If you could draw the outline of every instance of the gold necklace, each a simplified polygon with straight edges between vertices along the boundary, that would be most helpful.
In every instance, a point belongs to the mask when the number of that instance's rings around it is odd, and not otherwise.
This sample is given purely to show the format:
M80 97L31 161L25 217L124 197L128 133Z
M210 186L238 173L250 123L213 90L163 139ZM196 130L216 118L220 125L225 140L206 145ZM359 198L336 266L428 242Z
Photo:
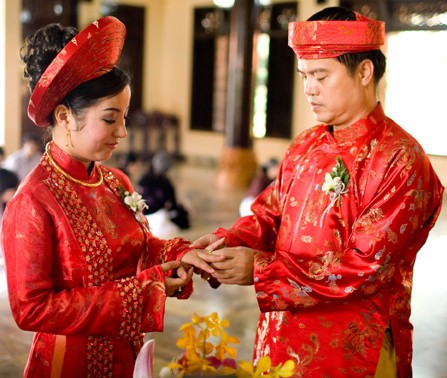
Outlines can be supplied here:
M93 188L93 187L97 187L101 185L103 181L103 175L101 170L96 164L95 166L99 176L99 180L97 182L93 183L89 183L76 179L63 170L55 161L52 156L50 152L49 143L47 143L46 146L45 150L50 161L53 166L64 176L70 180L74 182L83 186Z

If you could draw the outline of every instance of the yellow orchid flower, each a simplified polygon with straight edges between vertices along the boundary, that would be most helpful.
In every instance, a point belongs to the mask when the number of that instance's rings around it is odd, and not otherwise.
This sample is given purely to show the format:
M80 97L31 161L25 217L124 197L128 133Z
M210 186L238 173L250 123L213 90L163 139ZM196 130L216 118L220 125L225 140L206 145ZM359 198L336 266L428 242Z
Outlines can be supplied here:
M257 378L259 377L282 378L293 377L295 364L293 360L288 360L283 364L281 363L276 366L271 366L271 360L269 356L263 356L257 361L256 368L252 363L247 361L243 361L239 363L240 369L237 374L237 378Z
M270 376L273 378L279 378L284 377L284 378L288 377L292 377L294 373L295 363L293 360L288 360L283 364L281 363L276 366L271 368Z
M239 344L239 339L226 333L224 329L229 327L230 322L226 319L220 319L217 313L214 312L207 316L201 316L195 313L190 322L184 324L178 329L183 332L182 337L177 340L176 345L185 351L177 361L170 362L166 366L173 375L177 378L182 378L187 375L201 376L226 375L236 376L239 378L256 378L260 377L281 378L285 378L292 377L295 364L291 359L282 364L272 367L271 361L270 357L266 356L259 358L255 367L251 362L243 361L239 363L239 369L236 369L236 360L237 350L232 344Z

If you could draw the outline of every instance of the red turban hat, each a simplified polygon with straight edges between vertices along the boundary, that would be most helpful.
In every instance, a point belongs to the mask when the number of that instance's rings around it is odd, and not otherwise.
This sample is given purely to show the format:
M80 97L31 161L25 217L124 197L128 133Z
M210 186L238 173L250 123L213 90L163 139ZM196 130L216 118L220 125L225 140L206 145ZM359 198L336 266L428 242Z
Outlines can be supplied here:
M385 41L385 26L384 22L371 19L356 12L356 21L326 20L295 22L289 23L288 28L289 35L288 39L288 43L299 59L312 59L333 58L348 53L362 52L374 50L378 50Z
M95 21L80 32L60 51L44 72L33 90L28 107L28 116L39 127L49 126L50 122L50 114L66 95L80 84L93 79L111 71L119 59L126 36L126 29L124 24L116 18L111 16L107 16Z

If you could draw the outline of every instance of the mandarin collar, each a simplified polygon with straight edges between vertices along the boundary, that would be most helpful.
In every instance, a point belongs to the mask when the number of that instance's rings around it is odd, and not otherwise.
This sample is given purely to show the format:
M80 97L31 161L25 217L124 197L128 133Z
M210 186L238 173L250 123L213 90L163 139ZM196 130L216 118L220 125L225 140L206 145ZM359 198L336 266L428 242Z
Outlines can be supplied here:
M341 144L339 143L352 142L361 139L379 124L386 118L383 108L380 102L378 102L377 105L366 117L359 120L347 127L333 132L332 135L336 143ZM330 126L326 126L326 130L329 132Z
M57 145L54 141L51 141L49 145L49 150L54 160L64 171L68 173L76 179L85 181L90 182L95 182L99 179L98 170L93 167L92 171L89 176L87 168L85 167L83 163L77 160L65 152L60 148Z

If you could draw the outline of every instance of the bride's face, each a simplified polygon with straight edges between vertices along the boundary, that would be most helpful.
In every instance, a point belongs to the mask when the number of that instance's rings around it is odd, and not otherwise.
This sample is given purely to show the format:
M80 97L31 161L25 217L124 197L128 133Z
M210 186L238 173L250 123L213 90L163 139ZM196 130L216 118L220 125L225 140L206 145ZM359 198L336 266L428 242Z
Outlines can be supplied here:
M68 145L65 149L71 156L80 161L87 167L94 161L103 161L107 160L111 157L113 152L118 146L119 140L127 136L126 123L131 94L130 87L126 86L121 92L112 97L104 99L84 111L81 117L77 118L71 114L69 118L70 138L72 142L68 141Z

